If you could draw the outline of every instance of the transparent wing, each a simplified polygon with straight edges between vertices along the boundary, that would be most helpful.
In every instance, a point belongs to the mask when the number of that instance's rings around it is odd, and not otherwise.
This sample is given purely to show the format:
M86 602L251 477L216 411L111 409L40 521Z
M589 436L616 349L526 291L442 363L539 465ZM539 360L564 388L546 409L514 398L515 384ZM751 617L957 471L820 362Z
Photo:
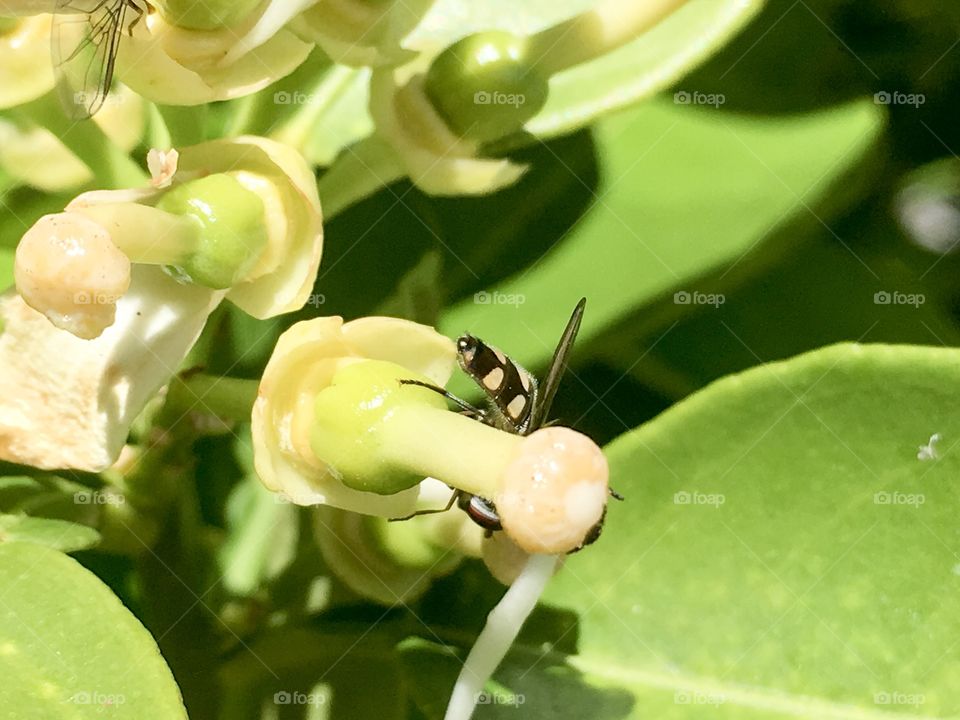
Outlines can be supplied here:
M88 118L97 112L103 104L112 82L115 62L126 13L129 7L128 0L58 0L53 22L51 38L51 51L61 102L68 115L75 119Z
M559 341L554 353L552 361L544 380L539 388L529 430L531 432L543 426L546 421L560 382L566 368L567 358L573 346L581 324L587 298L582 298L575 308Z

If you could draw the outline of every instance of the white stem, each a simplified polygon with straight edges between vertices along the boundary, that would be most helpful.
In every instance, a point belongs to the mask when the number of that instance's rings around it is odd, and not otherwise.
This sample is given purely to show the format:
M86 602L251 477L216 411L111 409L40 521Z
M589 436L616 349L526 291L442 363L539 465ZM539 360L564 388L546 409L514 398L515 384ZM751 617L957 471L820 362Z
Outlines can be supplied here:
M477 699L486 682L496 669L516 638L524 622L533 610L552 575L560 556L546 555L532 555L516 580L489 614L485 625L469 654L453 689L444 720L469 720L474 712Z

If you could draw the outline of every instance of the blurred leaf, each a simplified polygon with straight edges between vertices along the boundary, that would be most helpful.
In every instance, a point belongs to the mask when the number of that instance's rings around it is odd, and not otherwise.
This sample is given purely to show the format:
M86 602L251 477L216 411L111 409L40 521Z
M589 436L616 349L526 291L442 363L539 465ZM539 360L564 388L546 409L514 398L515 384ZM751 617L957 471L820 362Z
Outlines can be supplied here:
M99 517L99 504L89 502L93 496L92 491L87 486L56 476L40 474L34 476L10 476L0 477L0 511L10 513L20 513L82 523L88 525L95 525Z
M394 293L382 303L375 314L393 317L400 317L424 324L435 325L443 304L442 287L442 258L436 250L425 253L419 262L401 278Z
M72 552L92 547L98 543L100 536L96 530L81 524L46 518L36 518L25 515L0 514L0 542L31 542L64 552Z
M325 300L321 307L306 307L290 319L307 319L318 314L340 314L348 318L378 313L394 296L403 278L417 276L417 265L428 252L439 253L443 261L436 294L445 299L496 287L499 281L523 265L533 262L564 236L579 218L597 184L593 141L587 131L521 150L515 156L531 168L518 184L489 196L451 199L427 197L405 182L397 183L341 213L325 227L325 253L314 291Z
M882 130L882 116L872 104L859 103L816 114L776 120L739 117L708 110L693 110L655 102L633 112L605 120L596 130L605 176L594 196L592 209L559 245L541 260L491 290L485 302L463 301L446 312L439 327L451 336L467 329L493 342L530 367L544 366L573 306L582 295L589 299L579 342L582 346L619 320L639 315L639 321L656 327L660 319L640 310L677 290L693 290L696 279L713 269L729 267L769 237L776 238L783 253L793 239L771 233L794 214L829 217L861 194L862 181L835 188L834 180L861 163ZM693 306L670 305L670 314L693 311Z
M151 636L118 600L95 576L64 554L30 543L0 543L0 587L4 588L0 616L0 669L5 680L0 686L0 704L9 717L36 720L71 718L126 718L187 719L177 688Z
M283 571L293 559L298 535L298 516L296 506L282 500L277 494L267 490L255 476L248 476L233 488L227 504L227 539L219 550L218 557L224 587L228 592L239 595L249 595Z
M253 720L263 718L377 718L381 720L406 720L407 714L403 700L404 688L393 649L400 637L395 622L385 618L384 610L375 608L376 614L364 622L333 624L320 628L281 628L265 633L241 653L222 666L221 673L226 699L219 717L223 720Z
M858 17L880 15L864 11L864 3L853 0L769 0L740 34L675 86L691 93L722 94L728 110L776 113L786 113L815 110L872 94L879 83L878 75L846 43L837 18L845 5L854 8ZM797 58L803 57L804 72L796 72Z
M708 292L717 285L726 293L722 306L701 306L676 322L664 317L659 327L630 332L629 320L598 338L609 363L641 380L677 395L685 394L723 375L839 341L892 342L939 345L960 345L960 331L949 315L950 289L955 286L957 260L940 262L937 257L910 246L898 233L886 207L871 204L827 227L814 220L786 228L794 244L787 253L768 263L761 257L743 259L744 267L757 262L764 272L754 272L743 286L725 289L715 273L697 284ZM846 248L837 238L849 239ZM660 370L669 367L669 378Z

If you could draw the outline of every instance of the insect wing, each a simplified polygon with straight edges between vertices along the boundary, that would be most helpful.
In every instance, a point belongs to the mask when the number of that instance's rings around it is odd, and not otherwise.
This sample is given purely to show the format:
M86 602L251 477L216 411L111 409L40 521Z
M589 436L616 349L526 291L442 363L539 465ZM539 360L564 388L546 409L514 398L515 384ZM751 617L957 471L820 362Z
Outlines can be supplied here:
M582 298L576 306L558 343L546 376L540 386L528 431L531 432L543 426L545 422L565 370L568 356L573 346L581 324L587 298Z
M129 0L58 0L51 36L51 51L59 94L65 111L72 119L85 119L96 113L103 104L112 82L115 61Z

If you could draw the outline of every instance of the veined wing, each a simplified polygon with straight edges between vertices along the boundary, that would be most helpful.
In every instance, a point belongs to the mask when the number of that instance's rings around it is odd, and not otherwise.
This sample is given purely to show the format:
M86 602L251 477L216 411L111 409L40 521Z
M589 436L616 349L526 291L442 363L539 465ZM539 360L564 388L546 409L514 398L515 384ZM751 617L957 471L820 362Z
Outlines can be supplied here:
M546 421L566 366L568 356L573 346L581 324L587 298L582 298L575 308L561 337L555 350L551 364L545 377L540 386L529 428L530 433L543 426Z
M74 119L88 118L97 112L103 104L112 82L116 57L122 32L127 26L127 12L132 8L139 13L140 9L128 0L58 0L51 33L51 50L58 90L65 112Z

